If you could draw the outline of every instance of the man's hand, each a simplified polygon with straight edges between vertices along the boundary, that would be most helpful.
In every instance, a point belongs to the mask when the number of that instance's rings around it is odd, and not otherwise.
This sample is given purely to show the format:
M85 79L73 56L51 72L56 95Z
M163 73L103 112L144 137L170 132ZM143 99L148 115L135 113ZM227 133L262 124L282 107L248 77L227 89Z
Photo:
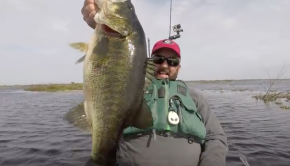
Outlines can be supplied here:
M98 8L94 1L95 0L85 0L81 12L83 16L84 21L92 28L94 29L96 25L95 20L94 22L94 17L96 13L97 13L99 9Z

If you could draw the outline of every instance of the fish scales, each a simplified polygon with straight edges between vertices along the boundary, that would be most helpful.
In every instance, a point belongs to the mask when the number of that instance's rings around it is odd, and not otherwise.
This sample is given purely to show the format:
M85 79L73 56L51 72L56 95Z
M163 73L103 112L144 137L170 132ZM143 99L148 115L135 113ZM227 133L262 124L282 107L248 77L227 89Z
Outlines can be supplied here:
M110 156L112 151L115 149L124 128L130 125L141 129L153 126L153 120L148 106L144 104L144 89L149 85L154 73L152 59L147 59L147 51L145 34L141 25L135 13L134 7L130 0L114 0L115 2L107 0L102 0L102 6L99 6L100 10L95 17L97 24L93 36L88 44L79 43L71 44L71 46L87 54L79 59L76 63L84 62L83 73L83 83L84 103L75 107L66 114L66 120L83 130L89 131L92 135L92 147L91 156L94 161L100 165L106 166L111 164L115 156Z
M108 46L112 45L113 47L108 47L106 55L98 54L98 52L103 52L96 49L88 60L88 67L86 71L87 75L84 83L84 91L87 91L88 95L87 101L92 101L86 105L88 105L88 109L93 113L91 118L93 131L93 153L99 153L96 149L103 146L105 149L112 144L116 144L111 140L117 140L118 134L114 131L119 131L119 128L123 126L124 119L128 116L126 111L129 110L136 95L132 94L127 90L131 87L134 86L130 79L130 71L132 71L132 59L129 55L130 48L126 48L126 43L123 43L122 40L117 40L108 42L102 35L97 35L101 38L96 41L103 42L107 42ZM107 48L98 48L102 50ZM101 95L94 95L97 93Z
M142 96L142 93L138 93L143 87L144 81L139 81L136 85L135 78L141 80L145 78L143 72L136 68L140 66L140 63L134 63L135 57L135 49L131 39L125 42L123 40L115 39L108 40L104 35L99 34L97 40L98 42L91 55L85 63L89 66L86 70L84 77L84 89L87 93L88 98L84 101L92 101L87 103L88 107L87 110L91 110L93 135L92 136L93 141L92 156L96 156L96 154L105 153L109 153L111 145L117 144L119 132L124 124L126 117L130 116L130 112L128 110L135 108L141 104L136 100ZM138 75L134 74L138 72ZM143 100L139 100L140 103ZM144 59L144 64L146 59ZM112 98L113 95L115 99ZM142 67L144 67L143 63Z

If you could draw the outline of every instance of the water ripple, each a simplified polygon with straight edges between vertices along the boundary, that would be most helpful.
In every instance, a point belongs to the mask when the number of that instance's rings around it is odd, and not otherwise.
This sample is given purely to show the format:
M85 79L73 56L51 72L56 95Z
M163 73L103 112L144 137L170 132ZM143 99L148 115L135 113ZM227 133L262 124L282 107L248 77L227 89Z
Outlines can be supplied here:
M81 92L52 93L38 92L25 92L20 89L6 89L0 91L0 165L7 166L23 165L35 166L62 165L69 166L84 165L89 158L91 146L91 140L90 135L79 130L66 123L63 119L63 115L72 107L76 105L83 100L83 96ZM227 166L241 166L242 164L238 157L238 153L242 153L247 156L251 166L257 165L270 166L274 165L285 166L290 164L290 146L289 142L290 126L290 111L281 110L276 104L265 104L261 102L257 102L251 96L264 90L266 86L261 86L261 84L250 84L246 82L236 82L225 84L189 84L190 88L199 89L201 93L205 95L212 109L219 119L228 137L229 151L227 158ZM241 92L234 92L231 90L248 87L249 91ZM290 89L283 81L281 84L282 89ZM223 92L217 91L224 88Z

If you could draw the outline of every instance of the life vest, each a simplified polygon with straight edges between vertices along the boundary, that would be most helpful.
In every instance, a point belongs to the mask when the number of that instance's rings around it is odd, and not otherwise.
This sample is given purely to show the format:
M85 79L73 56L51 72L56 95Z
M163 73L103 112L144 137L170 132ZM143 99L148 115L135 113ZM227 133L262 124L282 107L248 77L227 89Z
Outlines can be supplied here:
M154 126L150 128L142 130L134 127L130 126L124 130L123 135L125 136L128 134L137 133L141 133L148 130L159 131L164 132L165 131L180 135L182 135L188 139L192 139L196 140L203 145L206 135L206 129L203 120L202 116L197 112L197 107L190 94L187 86L183 81L177 80L172 81L167 79L154 79L152 84L148 88L144 95L144 98L148 105L151 111L152 116L154 121Z

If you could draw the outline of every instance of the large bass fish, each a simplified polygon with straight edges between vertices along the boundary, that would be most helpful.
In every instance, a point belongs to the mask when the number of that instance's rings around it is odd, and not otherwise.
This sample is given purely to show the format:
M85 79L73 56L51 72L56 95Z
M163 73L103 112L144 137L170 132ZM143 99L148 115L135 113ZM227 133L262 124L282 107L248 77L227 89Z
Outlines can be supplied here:
M136 15L133 5L130 0L102 0L97 4L100 10L95 16L95 20L97 24L92 37L88 44L80 43L72 43L71 46L87 53L76 63L84 62L83 73L83 84L84 102L74 108L65 115L66 120L85 131L89 131L92 135L92 148L91 157L97 164L106 166L111 164L114 159L113 153L125 127L132 126L142 129L153 126L151 113L143 99L145 89L151 83L154 73L155 67L150 58L147 58L146 43L145 35L142 27Z

